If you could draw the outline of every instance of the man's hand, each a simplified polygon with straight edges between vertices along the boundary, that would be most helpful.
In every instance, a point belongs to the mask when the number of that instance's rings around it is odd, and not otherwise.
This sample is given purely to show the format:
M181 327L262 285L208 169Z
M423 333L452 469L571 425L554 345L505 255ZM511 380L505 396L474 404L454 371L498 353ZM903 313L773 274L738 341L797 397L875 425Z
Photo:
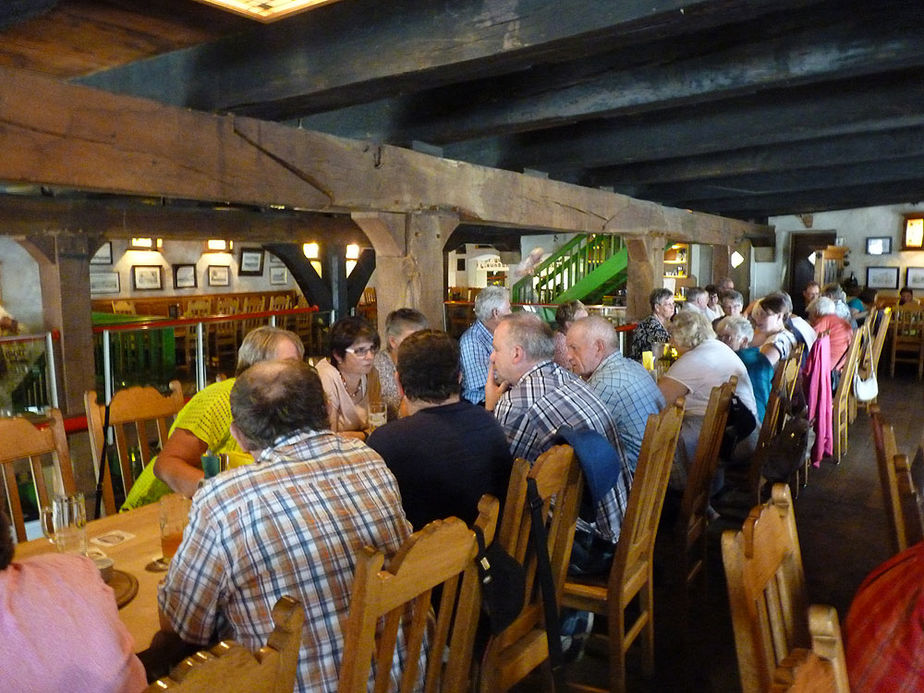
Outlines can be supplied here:
M499 384L495 380L493 360L489 365L487 378L485 386L485 408L489 411L493 411L500 397L510 388L510 384L505 381Z

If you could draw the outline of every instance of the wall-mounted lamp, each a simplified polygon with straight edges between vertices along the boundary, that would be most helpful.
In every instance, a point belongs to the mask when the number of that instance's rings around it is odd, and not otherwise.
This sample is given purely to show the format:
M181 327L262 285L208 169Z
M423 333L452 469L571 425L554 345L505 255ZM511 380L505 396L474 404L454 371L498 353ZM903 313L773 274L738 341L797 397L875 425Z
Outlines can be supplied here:
M730 259L731 267L735 268L739 267L745 260L744 256L736 250L731 253Z
M130 239L128 248L131 250L145 250L149 251L156 250L161 250L163 246L163 239L150 237L132 237Z
M904 221L904 227L902 236L903 242L903 250L920 250L924 249L924 215L906 215Z
M311 260L315 260L319 258L319 244L316 242L303 243L303 253L307 259Z
M206 241L206 251L211 252L230 252L233 248L233 241L228 241L221 239L210 239Z

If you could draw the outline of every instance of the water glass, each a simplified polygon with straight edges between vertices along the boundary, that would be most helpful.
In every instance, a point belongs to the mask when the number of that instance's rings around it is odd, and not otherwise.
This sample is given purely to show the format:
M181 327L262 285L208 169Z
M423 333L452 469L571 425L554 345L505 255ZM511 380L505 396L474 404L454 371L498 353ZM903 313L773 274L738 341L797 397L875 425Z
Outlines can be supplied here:
M55 544L56 548L59 552L86 555L88 547L86 524L86 508L84 496L81 492L67 496L60 495L53 498L51 507L43 507L42 512L42 529L46 537Z

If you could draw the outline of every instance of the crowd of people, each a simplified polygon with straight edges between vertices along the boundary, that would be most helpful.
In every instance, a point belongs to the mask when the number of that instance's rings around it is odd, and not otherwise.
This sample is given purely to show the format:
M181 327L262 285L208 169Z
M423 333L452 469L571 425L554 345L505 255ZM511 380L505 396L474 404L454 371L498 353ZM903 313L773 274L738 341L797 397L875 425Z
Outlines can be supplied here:
M313 367L305 363L303 345L296 334L267 326L251 332L240 348L236 377L205 387L181 411L159 456L137 481L126 504L134 508L170 491L192 497L189 526L157 596L164 628L201 647L228 636L255 650L273 629L272 607L283 594L299 598L307 612L297 674L297 691L336 690L355 555L366 544L393 553L411 532L450 514L472 522L480 495L490 492L503 502L514 458L534 460L562 439L573 443L582 464L608 468L613 483L581 512L569 569L576 574L605 573L616 549L648 418L684 396L687 408L670 484L681 487L695 450L711 390L736 375L736 395L755 423L737 442L728 463L746 460L753 451L775 369L801 343L807 352L818 335L830 335L832 368L849 346L852 321L866 319L876 298L860 293L861 306L851 305L838 287L807 286L803 294L807 319L794 313L790 296L778 291L745 306L741 293L725 282L688 292L684 307L677 311L672 291L657 288L650 296L651 315L638 323L625 356L613 325L575 301L561 306L553 328L531 312L511 312L509 293L502 287L486 287L475 300L475 322L458 340L431 328L422 313L405 307L386 316L384 340L363 318L345 317L330 326L328 354ZM205 479L200 457L208 450L246 455L254 461ZM655 344L670 344L678 357L657 382L640 362ZM137 665L123 650L113 650L121 679L138 683ZM387 424L370 427L370 406L387 404ZM399 640L392 671L397 672L405 655Z

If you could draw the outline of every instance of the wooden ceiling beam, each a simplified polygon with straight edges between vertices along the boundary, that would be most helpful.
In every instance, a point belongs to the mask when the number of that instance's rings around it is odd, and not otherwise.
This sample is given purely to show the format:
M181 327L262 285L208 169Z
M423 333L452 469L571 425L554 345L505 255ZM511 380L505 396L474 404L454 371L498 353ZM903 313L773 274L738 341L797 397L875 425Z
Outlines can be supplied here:
M656 230L684 240L731 245L745 233L770 234L770 229L665 207L653 214L650 204L618 194L452 161L405 149L364 143L247 118L215 116L63 83L21 71L0 69L0 165L0 180L126 194L265 206L274 205L321 212L377 211L407 213L455 213L463 222L559 232L625 232L611 221L634 209L657 225L634 233Z

